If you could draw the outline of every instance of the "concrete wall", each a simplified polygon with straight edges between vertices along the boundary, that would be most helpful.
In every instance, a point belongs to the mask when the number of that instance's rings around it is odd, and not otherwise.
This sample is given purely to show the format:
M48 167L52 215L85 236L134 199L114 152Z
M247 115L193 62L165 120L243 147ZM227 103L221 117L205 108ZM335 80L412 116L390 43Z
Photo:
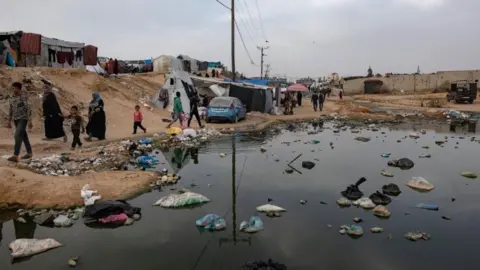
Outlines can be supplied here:
M432 74L423 74L415 75L411 74L405 75L393 75L389 77L383 77L375 78L383 81L385 86L392 90L403 90L408 92L416 90L432 89L432 90L441 86L446 82L451 82L459 80L480 80L480 70L469 70L467 71L442 71ZM345 81L343 86L345 93L363 93L364 89L364 81L371 78L363 78L359 79Z

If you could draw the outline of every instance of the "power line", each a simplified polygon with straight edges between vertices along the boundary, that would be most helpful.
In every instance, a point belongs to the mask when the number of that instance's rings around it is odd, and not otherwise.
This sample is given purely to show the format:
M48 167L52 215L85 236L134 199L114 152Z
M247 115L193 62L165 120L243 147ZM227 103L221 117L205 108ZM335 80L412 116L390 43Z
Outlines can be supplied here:
M253 44L255 44L255 41L251 33L251 32L247 26L247 25L244 20L242 16L237 16L240 17L240 21L243 25L243 26L245 29L249 37ZM237 8L237 5L236 8L235 8L238 14L242 14L241 13Z
M263 22L259 6L258 1L259 0L256 0L256 5L259 19L261 28L263 35L263 36L267 41L267 37L266 37L263 25Z
M215 1L217 2L226 8L230 10L232 9L220 1L218 0Z
M237 21L235 19L235 25L239 34L241 40L245 50L250 60L252 65L254 65L255 64L245 43L243 37L239 28L238 25Z
M251 15L249 5L248 7L247 0L244 0L244 3L247 11L248 17L249 15L250 22L256 34L257 39L258 41L259 37L258 30L259 30L254 23L254 21Z

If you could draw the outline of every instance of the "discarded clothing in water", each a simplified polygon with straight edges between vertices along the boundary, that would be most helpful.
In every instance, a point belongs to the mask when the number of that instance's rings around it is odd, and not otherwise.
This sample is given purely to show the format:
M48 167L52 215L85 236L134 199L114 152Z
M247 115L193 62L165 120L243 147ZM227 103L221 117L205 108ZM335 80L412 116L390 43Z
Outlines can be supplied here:
M430 204L420 203L421 204L417 204L416 207L428 210L437 211L439 210L439 206L438 206L434 204Z
M112 215L108 216L104 218L100 218L98 221L101 223L106 224L124 224L128 217L125 213L120 213L122 214Z
M413 166L414 168L414 162L407 158L400 158L402 159L388 161L388 166L397 167L403 170L407 170L412 168Z
M215 231L224 230L226 227L226 223L225 219L224 219L219 216L215 214L209 214L200 219L196 220L196 226L201 227L207 230Z
M376 206L373 201L369 198L365 197L361 198L360 199L353 202L353 205L358 206L365 209L372 209Z
M283 208L272 204L266 204L264 205L259 206L255 209L259 212L284 212L287 210Z
M363 177L359 179L355 185L351 185L347 187L347 189L341 192L342 196L343 196L351 200L357 200L363 197L363 191L362 193L359 189L359 185L360 185L366 181L366 178Z
M125 201L120 200L116 201L110 200L98 202L93 205L90 205L85 208L85 216L91 217L95 219L99 219L114 215L125 213L128 217L132 217L135 213L141 215L141 208L135 207L132 206Z
M146 137L148 138L143 138L138 140L138 143L141 144L151 144L153 143L153 139L151 138L150 138Z
M62 244L53 239L44 239L40 240L34 239L17 239L9 244L9 247L12 251L11 255L13 259L18 258L28 257L37 254L62 246Z
M369 196L370 200L371 199L374 204L379 205L387 205L391 202L391 198L386 195L383 194L378 191Z
M434 189L434 185L432 184L422 177L412 177L412 178L407 184L409 187L418 191L423 191L425 192L430 191Z
M383 193L390 196L398 196L401 192L400 188L396 184L390 183L391 184L384 185L382 188Z
M192 206L210 202L208 198L200 194L195 193L187 191L188 192L170 194L162 198L155 202L154 206L159 206L167 208L175 208Z
M283 264L277 262L273 262L270 258L267 262L261 261L253 261L245 263L242 267L241 270L287 270L287 266Z
M315 163L310 161L303 161L302 164L302 168L308 169L310 170L315 167Z
M249 221L242 221L240 225L240 231L248 233L255 233L260 231L264 229L264 225L262 220L257 216L252 216Z

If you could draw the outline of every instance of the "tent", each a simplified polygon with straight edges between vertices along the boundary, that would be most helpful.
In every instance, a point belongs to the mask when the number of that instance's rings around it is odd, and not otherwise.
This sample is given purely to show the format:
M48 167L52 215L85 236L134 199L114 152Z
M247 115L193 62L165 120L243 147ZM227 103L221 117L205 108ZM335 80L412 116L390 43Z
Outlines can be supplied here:
M153 71L156 72L165 73L169 73L173 71L171 70L183 70L183 65L181 60L169 55L163 55L156 58L152 60L153 66Z
M247 112L254 111L258 111L264 113L270 113L273 107L273 94L272 89L262 87L258 87L250 85L231 83L229 92L229 96L236 97L241 100L245 106L246 104Z
M213 78L209 78L194 76L190 75L191 78L200 95L206 95L210 97L227 96L228 96L228 87L229 83L227 83L220 79Z
M155 106L159 107L163 107L163 102L159 101L160 91L167 88L169 95L168 111L173 111L173 102L176 92L180 92L183 109L186 114L190 113L190 103L189 99L193 91L196 91L195 87L188 73L182 70L173 70L170 74L166 80L164 85L159 89L154 97L152 102Z

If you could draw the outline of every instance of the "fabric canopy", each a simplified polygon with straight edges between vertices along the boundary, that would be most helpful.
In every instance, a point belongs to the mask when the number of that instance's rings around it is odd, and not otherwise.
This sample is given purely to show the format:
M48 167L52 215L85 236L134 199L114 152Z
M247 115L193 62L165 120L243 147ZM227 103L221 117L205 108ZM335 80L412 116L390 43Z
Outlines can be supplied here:
M307 92L309 91L308 88L301 84L296 84L289 86L287 89L287 91L300 92Z

